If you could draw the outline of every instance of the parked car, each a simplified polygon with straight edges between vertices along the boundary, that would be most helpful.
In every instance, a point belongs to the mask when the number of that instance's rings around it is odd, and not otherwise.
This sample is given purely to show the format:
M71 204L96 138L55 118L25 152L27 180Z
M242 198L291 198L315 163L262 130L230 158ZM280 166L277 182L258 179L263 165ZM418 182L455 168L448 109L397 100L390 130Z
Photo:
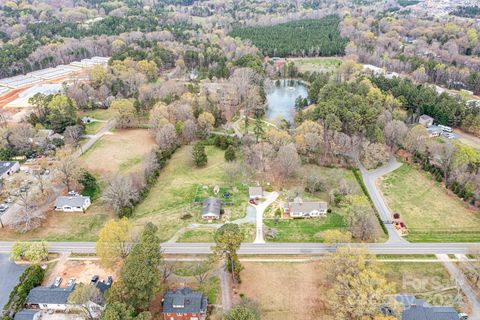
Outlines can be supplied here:
M75 282L76 279L74 278L70 278L67 283L67 287L68 287L72 286Z
M445 138L450 139L455 139L455 135L453 133L445 132L444 131L443 135Z
M62 278L60 277L56 277L54 282L53 286L58 287L59 287L62 282Z
M112 276L108 276L106 283L107 286L111 286L113 282L113 280Z
M98 275L94 275L91 280L92 285L93 284L96 284L98 282L99 278L99 277Z
M444 132L448 132L449 133L453 132L453 129L451 127L442 125L438 125L438 127L442 129Z
M248 203L255 205L257 204L256 200L252 199L248 201L250 202Z
M5 202L6 203L12 203L13 201L14 200L10 197L6 199Z

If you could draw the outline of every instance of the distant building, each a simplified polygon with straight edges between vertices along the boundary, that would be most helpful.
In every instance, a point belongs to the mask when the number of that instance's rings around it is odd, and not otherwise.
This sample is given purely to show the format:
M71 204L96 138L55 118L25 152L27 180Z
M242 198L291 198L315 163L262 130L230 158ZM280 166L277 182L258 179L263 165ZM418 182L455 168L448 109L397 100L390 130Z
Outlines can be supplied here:
M385 70L382 68L372 65L368 64L364 64L363 67L363 71L375 76L381 75L385 75Z
M252 199L259 199L264 197L263 192L263 188L259 186L255 186L253 187L249 187L249 198Z
M55 211L72 212L85 212L91 204L90 197L86 196L77 195L73 196L60 196L56 199L54 207Z
M5 178L20 170L20 166L19 162L15 161L0 161L0 180Z
M203 201L201 215L202 219L209 220L216 220L220 219L221 209L221 201L215 197L211 197Z
M431 117L425 114L420 116L418 122L423 125L423 126L428 127L433 125L434 119Z
M182 289L169 289L165 295L163 301L163 310L162 312L164 320L206 320L208 302L207 298L200 292L194 291L188 288L184 288Z
M414 296L408 295L400 295L396 297L396 298L399 303L403 305L404 309L402 315L402 320L466 320L467 316L463 314L459 314L453 307L447 306L431 306L424 300L418 299Z
M427 129L428 133L430 138L434 137L438 137L442 135L443 129L437 126L429 126Z
M300 198L295 198L294 202L290 202L288 208L288 212L292 218L298 218L319 217L323 217L327 215L328 206L326 202L321 201L309 202L305 202Z
M15 314L14 319L15 320L37 320L41 319L41 311L34 309L23 309Z

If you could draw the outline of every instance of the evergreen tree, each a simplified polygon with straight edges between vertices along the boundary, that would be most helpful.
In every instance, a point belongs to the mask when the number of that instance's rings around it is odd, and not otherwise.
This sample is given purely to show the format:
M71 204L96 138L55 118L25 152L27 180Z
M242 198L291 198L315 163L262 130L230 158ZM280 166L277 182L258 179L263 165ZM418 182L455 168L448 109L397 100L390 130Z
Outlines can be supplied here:
M194 144L192 151L192 158L194 162L197 167L202 167L206 165L208 161L207 155L206 154L204 145L200 142L198 142Z
M226 161L234 161L236 159L236 155L234 147L230 145L226 150L224 156Z

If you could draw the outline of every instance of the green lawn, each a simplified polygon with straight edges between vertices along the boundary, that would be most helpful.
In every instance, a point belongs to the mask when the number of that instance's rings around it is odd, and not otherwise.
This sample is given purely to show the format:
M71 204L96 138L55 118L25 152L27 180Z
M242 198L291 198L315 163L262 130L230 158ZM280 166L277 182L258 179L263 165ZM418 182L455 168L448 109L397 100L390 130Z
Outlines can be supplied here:
M324 57L326 58L319 57L317 58L292 58L287 60L295 62L294 63L300 72L314 72L331 71L337 69L341 65L342 61L341 59Z
M469 210L464 202L454 196L447 194L447 190L439 183L435 182L431 176L405 163L402 167L391 173L381 181L381 188L389 206L394 212L400 213L401 217L405 222L409 232L408 240L416 242L473 242L480 241L480 215L478 211Z
M263 220L266 226L276 229L278 233L275 239L269 239L269 241L276 242L323 242L322 235L324 231L334 229L345 229L347 225L343 216L333 212L328 214L326 218L298 219L278 220L278 223L271 219L267 220Z
M95 121L87 124L86 125L86 134L91 135L95 134L106 124L103 122Z
M213 243L214 241L213 236L216 229L214 228L196 228L198 229L188 230L180 236L177 242L186 243ZM255 235L255 225L251 224L244 224L239 226L240 227L245 236L244 242L253 242Z
M157 183L153 186L145 200L136 208L132 217L133 223L139 227L150 221L156 224L159 228L159 235L163 242L170 239L178 229L194 222L203 222L199 218L201 206L192 204L198 186L207 186L222 185L224 181L224 151L214 147L207 146L206 151L208 158L208 164L202 168L197 168L191 163L190 146L184 146L177 150L167 165L161 172ZM245 191L245 195L235 195L236 203L232 206L224 206L223 209L228 212L231 218L238 218L246 215L245 206L248 196ZM181 220L187 214L191 214L192 218ZM237 190L238 194L244 191Z
M93 109L95 110L91 110L80 112L79 115L80 118L86 116L99 120L108 120L114 117L114 111L113 111L109 109Z

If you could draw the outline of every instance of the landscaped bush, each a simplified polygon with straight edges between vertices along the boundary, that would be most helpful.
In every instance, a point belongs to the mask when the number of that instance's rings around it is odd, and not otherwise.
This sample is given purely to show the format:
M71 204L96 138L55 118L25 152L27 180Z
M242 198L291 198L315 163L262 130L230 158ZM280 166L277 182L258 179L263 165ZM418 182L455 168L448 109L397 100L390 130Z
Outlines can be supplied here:
M27 267L24 272L20 276L18 285L14 288L9 297L8 301L4 307L4 316L11 318L19 311L24 307L27 297L31 289L35 287L40 285L43 280L45 274L45 270L38 265L32 265Z

